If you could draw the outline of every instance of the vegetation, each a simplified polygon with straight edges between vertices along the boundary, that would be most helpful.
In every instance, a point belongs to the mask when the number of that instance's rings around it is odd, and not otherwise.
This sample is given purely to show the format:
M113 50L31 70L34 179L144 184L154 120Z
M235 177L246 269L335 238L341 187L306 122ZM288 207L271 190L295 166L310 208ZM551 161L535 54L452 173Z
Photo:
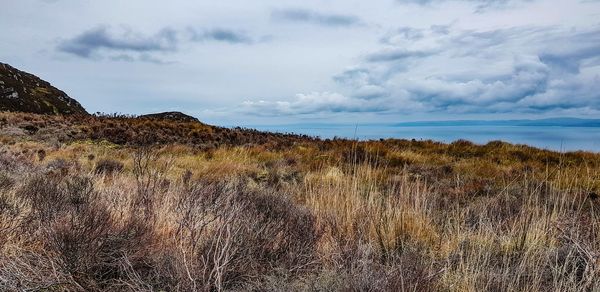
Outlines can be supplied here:
M497 141L479 146L464 140L446 144L429 141L386 140L378 141L320 140L308 137L215 127L196 122L116 116L69 117L0 112L0 291L219 291L223 290L292 291L591 291L600 290L600 154L584 152L560 153Z

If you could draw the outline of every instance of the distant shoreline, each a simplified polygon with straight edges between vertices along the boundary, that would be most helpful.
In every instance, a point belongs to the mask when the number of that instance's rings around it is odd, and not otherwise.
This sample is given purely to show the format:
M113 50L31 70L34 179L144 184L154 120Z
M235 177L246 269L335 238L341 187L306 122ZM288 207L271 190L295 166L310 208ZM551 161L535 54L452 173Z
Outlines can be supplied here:
M329 127L336 126L340 127L345 126L354 126L358 125L358 127L371 126L402 127L436 127L459 126L511 126L524 127L528 126L549 127L600 127L600 119L561 118L550 118L546 119L522 119L500 120L446 120L424 121L416 121L389 123L372 123L368 122L364 123L317 123L313 122L309 123L266 124L255 124L243 125L243 127L253 128L274 127L295 127L299 126L308 127ZM226 127L235 127L240 125L226 125Z
M482 121L478 123L470 120L467 125L465 121L449 123L436 122L430 123L374 124L344 124L318 124L314 123L306 124L278 125L244 125L244 127L263 131L309 135L323 139L339 137L339 138L364 140L393 139L404 139L429 140L448 143L458 140L468 140L477 144L484 144L488 142L498 140L513 144L522 144L534 147L556 151L585 151L600 152L600 126L596 126L588 120L586 124L577 124L573 123L560 125L546 121L546 123L512 123L488 122Z

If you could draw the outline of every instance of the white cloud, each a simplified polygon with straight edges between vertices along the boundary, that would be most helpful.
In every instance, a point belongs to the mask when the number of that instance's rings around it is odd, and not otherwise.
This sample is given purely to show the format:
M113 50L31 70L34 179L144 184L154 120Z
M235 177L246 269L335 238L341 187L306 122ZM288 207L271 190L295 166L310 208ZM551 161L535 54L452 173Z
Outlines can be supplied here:
M155 0L58 1L14 0L0 11L0 60L41 76L75 97L91 111L141 113L180 106L191 112L205 113L219 109L219 118L206 122L235 124L242 118L262 119L273 124L297 118L341 116L348 120L365 117L375 121L382 117L403 117L414 113L434 118L456 114L528 116L534 114L593 114L599 110L600 38L599 28L600 2L563 0L429 0L401 0L368 2L357 0L302 1L294 0L269 0L254 4L244 0L206 1L173 0L167 5ZM62 45L68 55L52 49ZM170 60L170 66L155 66ZM248 99L239 110L231 106L241 104ZM87 29L104 28L90 33Z
M599 62L600 46L600 27L574 31L553 27L517 27L506 29L477 31L447 28L443 34L436 28L423 29L402 28L382 38L382 48L367 54L358 65L332 77L345 90L339 94L322 93L300 94L291 100L259 103L247 102L248 111L255 110L261 114L291 115L328 112L372 112L405 113L411 110L434 113L529 113L562 112L571 109L581 109L587 112L600 110Z
M289 101L279 101L271 102L262 100L258 101L245 101L243 104L243 111L248 113L260 115L287 115L310 114L326 112L372 112L383 111L387 108L379 102L372 102L366 99L355 98L351 98L338 93L322 92L314 92L306 94L297 94L293 100Z

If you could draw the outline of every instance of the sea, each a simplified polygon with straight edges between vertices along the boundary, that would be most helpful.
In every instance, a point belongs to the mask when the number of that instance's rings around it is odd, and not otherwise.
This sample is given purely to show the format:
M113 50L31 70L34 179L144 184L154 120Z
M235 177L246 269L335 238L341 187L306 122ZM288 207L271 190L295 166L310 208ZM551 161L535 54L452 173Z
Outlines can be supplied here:
M583 151L600 152L600 127L585 126L581 127L574 126L522 125L483 125L475 123L471 125L459 125L438 123L431 125L425 123L416 125L388 124L299 124L277 125L248 125L244 127L273 132L304 134L319 137L324 139L336 137L363 140L374 140L390 138L425 140L431 140L449 143L461 139L468 140L478 144L484 144L490 141L499 140L515 144L524 144L540 148L566 152L582 150Z

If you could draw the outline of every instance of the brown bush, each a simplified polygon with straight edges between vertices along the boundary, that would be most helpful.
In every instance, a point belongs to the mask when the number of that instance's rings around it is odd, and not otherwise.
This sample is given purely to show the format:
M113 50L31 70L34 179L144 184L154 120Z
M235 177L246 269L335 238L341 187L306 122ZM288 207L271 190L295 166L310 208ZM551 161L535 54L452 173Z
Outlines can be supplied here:
M54 175L59 176L63 176L67 175L72 167L77 167L76 162L66 160L66 159L62 158L58 158L51 161L46 164L46 171L51 174Z
M307 210L294 204L287 198L271 194L263 194L246 191L244 186L230 183L199 182L193 187L192 191L182 193L176 211L181 217L177 234L187 234L187 244L198 257L199 265L204 271L197 276L200 280L198 284L208 289L232 288L241 285L249 280L272 273L274 269L281 269L296 274L312 269L316 258L316 245L320 235L316 227L314 216ZM216 224L211 232L207 227Z
M124 168L124 166L122 162L116 160L110 159L104 158L106 159L101 159L97 161L95 166L94 171L97 174L101 174L112 175L110 174L121 172Z
M15 182L13 178L11 177L6 173L2 171L0 171L0 191L6 189L7 189L13 186Z

